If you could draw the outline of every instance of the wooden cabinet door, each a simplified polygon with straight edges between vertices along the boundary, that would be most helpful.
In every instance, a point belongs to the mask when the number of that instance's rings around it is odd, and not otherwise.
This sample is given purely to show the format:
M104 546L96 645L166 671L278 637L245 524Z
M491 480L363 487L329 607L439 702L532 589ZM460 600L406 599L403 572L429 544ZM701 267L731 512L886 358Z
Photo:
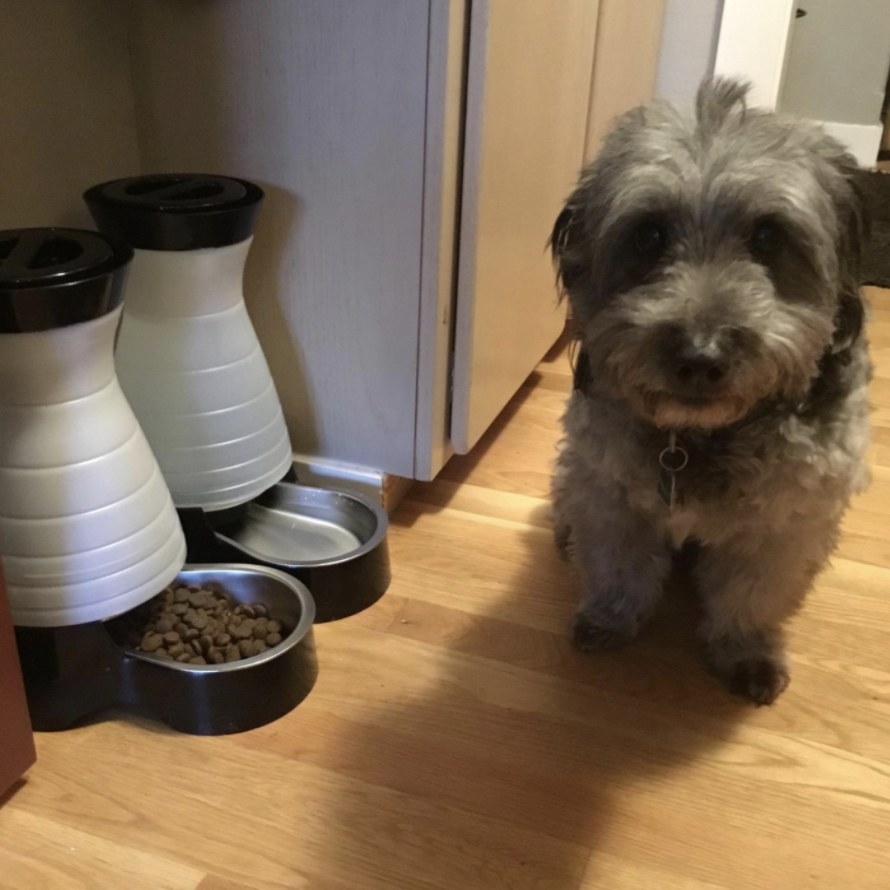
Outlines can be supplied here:
M4 794L35 761L35 750L11 618L2 571L0 566L0 804Z
M546 245L550 228L583 162L598 7L596 0L560 0L559 4L530 0L474 0L471 10L464 165L455 328L451 441L456 453L466 453L476 442L560 334L566 313L557 300L554 272Z

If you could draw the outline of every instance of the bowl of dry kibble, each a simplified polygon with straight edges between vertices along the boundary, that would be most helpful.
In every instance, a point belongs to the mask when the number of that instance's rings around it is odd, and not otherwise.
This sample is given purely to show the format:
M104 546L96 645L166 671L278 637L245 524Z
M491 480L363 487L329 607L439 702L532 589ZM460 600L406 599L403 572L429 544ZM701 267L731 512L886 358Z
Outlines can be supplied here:
M311 594L302 582L283 572L259 565L187 565L172 583L152 599L113 622L112 635L125 654L123 696L131 704L144 706L175 728L192 733L215 734L248 730L282 716L303 700L313 686L318 671L311 629L316 611Z

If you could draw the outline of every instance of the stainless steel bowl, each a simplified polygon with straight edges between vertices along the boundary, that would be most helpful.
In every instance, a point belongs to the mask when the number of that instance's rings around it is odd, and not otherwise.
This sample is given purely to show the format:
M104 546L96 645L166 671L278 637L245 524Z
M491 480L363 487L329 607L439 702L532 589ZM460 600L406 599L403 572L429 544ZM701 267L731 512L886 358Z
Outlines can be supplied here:
M311 591L316 604L316 623L347 617L369 607L385 593L391 578L387 540L388 518L380 506L357 494L285 482L281 482L265 491L229 520L214 520L213 543L199 556L204 561L249 559L259 564L280 569L305 583ZM188 524L184 524L191 555L196 539Z
M317 661L312 630L315 613L313 598L302 582L276 569L256 565L222 564L218 565L187 565L173 583L222 589L239 602L264 603L273 617L292 629L280 643L261 654L235 662L213 665L194 665L160 660L126 647L127 615L107 621L57 628L17 628L17 635L34 729L47 731L64 729L104 709L125 706L154 717L183 732L208 736L250 730L279 718L297 706L310 693L317 676Z
M300 644L311 631L315 615L315 604L309 591L301 582L280 571L263 566L232 564L220 565L186 565L170 586L195 586L226 593L237 603L251 604L262 603L268 608L270 617L293 629L280 643L261 654L229 663L200 665L163 661L163 667L189 672L224 673L246 670L275 659ZM124 647L128 656L157 665L160 660L142 652Z

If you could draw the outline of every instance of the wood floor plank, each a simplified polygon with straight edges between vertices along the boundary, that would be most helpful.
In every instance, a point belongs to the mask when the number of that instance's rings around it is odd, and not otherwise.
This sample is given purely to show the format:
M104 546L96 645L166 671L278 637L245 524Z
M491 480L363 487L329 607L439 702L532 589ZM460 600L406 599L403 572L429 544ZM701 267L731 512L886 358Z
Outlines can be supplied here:
M46 818L58 817L60 803L78 795L83 801L78 815L87 833L110 833L125 846L140 840L154 855L167 856L174 849L195 869L212 870L224 879L248 884L255 875L262 875L266 887L315 887L319 880L336 881L342 885L381 888L398 886L402 875L425 875L416 886L442 888L470 885L482 875L493 886L560 887L582 874L587 855L586 847L574 849L542 835L450 808L445 802L403 793L388 783L371 784L357 776L316 766L310 758L281 757L275 749L245 748L242 736L220 746L214 739L187 739L175 760L168 759L170 740L165 733L150 733L137 748L119 734L105 734L104 762L60 761L51 755L43 757L41 782L32 805ZM120 775L139 776L140 786L131 788L123 805L116 792L103 787L102 779L109 769ZM376 752L366 747L363 756L374 757ZM335 733L326 742L337 745ZM379 856L381 842L387 855Z
M411 694L397 678L384 683L399 690L397 697L387 701L385 716L369 706L332 697L323 704L338 717L295 745L279 733L275 741L264 740L263 747L282 745L282 752L303 760L309 755L327 768L427 799L439 800L465 811L499 818L579 845L598 835L606 809L630 819L662 817L671 820L675 844L727 798L747 802L732 832L742 851L773 843L761 835L765 818L780 820L783 809L808 805L823 808L834 832L841 831L840 843L831 842L832 875L851 865L858 849L844 846L853 823L863 836L881 830L890 809L890 779L888 766L822 744L802 744L799 739L768 729L714 720L665 707L625 717L629 703L603 700L585 690L574 690L575 706L569 709L566 685L546 680L533 672L510 670L496 662L467 664L466 657L430 652L428 674L411 680ZM678 794L684 799L683 813L667 814ZM511 758L503 760L500 739L510 738ZM370 691L359 687L355 698L367 701ZM331 738L344 740L340 746L324 744ZM404 663L404 656L393 655L393 665ZM466 688L474 688L473 700L467 701ZM365 654L359 646L355 657L361 662ZM695 763L692 775L681 767ZM726 840L720 832L709 843ZM826 824L802 832L827 830ZM428 760L441 767L431 772Z
M43 817L23 809L15 809L3 822L4 830L0 836L0 888L14 890L38 887L55 890L117 890L124 886L138 890L194 890L203 878L203 873L169 857L148 853L135 846L122 844L118 839L93 834L54 818ZM96 864L105 862L116 862L114 873L110 874Z

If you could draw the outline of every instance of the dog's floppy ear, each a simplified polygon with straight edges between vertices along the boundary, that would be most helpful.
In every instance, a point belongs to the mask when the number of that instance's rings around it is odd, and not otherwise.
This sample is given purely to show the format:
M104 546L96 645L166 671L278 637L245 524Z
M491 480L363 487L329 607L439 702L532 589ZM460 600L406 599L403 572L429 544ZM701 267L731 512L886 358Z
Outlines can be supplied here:
M558 281L562 296L570 292L584 275L586 264L583 255L583 241L581 215L581 208L570 198L556 219L549 241L549 245L556 268Z
M832 352L839 353L846 351L856 342L861 334L865 318L865 308L860 290L861 278L861 260L864 246L870 234L870 222L863 178L867 174L858 168L854 160L845 153L834 162L843 177L845 188L835 197L839 226L837 251L838 255L840 288L832 347Z
M840 303L835 319L835 329L832 340L832 353L841 353L850 348L858 339L862 332L865 318L865 311L862 298L857 288L854 292L844 290L840 296Z

